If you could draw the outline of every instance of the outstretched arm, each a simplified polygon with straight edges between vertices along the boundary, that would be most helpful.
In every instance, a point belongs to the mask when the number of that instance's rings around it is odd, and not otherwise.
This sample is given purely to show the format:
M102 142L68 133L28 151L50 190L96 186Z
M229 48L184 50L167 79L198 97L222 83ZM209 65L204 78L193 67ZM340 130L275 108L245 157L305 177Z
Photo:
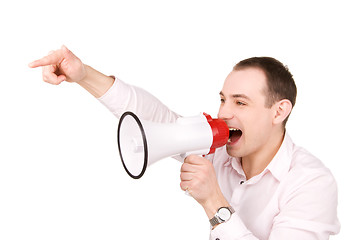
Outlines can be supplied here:
M143 89L127 84L113 77L107 76L87 65L83 64L83 62L66 47L62 46L60 50L52 51L46 56L29 64L30 68L42 67L43 71L43 80L48 83L58 85L64 81L77 83L95 97L110 110L113 114L119 118L124 111L132 111L138 115L141 119L157 122L173 122L177 119L178 115L170 110L155 97Z

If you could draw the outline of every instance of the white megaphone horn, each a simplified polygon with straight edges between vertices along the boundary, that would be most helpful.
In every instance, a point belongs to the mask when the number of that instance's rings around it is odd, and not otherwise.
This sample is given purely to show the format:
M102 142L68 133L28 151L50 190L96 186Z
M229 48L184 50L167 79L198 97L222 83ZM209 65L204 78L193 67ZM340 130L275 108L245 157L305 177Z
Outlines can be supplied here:
M121 159L126 172L133 178L137 179L142 177L147 167L153 163L159 160L167 157L179 155L185 157L191 154L196 154L201 155L213 153L215 149L226 144L229 137L229 129L226 123L220 119L214 119L209 115L204 113L194 117L179 117L175 123L155 123L139 119L133 112L125 112L120 119L118 127L118 146Z

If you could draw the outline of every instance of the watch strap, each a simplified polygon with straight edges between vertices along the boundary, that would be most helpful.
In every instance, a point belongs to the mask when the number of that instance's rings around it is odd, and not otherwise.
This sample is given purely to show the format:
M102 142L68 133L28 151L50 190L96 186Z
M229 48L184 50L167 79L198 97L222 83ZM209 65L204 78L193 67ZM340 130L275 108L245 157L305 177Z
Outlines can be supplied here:
M220 222L217 216L216 215L211 219L209 221L210 223L212 227L213 227L218 224L220 224Z
M217 214L218 212L217 212L214 217L209 220L210 223L212 227L213 227L218 224L225 222L223 221L219 218ZM230 206L226 207L224 208L226 208L230 211L231 215L236 211ZM220 207L218 210L219 211Z

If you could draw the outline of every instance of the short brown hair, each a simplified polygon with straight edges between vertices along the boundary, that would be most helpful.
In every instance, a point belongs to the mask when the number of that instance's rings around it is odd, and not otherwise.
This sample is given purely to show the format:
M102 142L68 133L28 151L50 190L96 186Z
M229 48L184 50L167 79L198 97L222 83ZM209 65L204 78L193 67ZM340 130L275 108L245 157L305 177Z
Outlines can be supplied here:
M259 68L265 73L267 81L266 100L266 107L271 107L274 103L283 99L287 99L291 102L293 107L294 107L296 100L297 90L295 82L292 75L289 70L287 66L285 66L279 61L273 58L269 57L253 57L241 61L234 66L233 69L235 71L240 70L251 67ZM289 116L284 120L283 125L285 126Z

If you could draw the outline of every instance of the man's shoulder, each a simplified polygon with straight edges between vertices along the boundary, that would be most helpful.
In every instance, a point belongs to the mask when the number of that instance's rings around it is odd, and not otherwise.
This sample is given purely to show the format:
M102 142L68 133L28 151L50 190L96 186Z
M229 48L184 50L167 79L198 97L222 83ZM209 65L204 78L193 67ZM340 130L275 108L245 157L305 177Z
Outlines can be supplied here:
M315 186L318 188L324 187L336 189L337 185L334 177L329 168L327 168L323 162L318 158L304 148L294 145L293 150L292 148L291 162L289 170L286 179L287 184L290 188L294 188Z
M289 159L285 162L290 162L289 169L289 173L292 172L297 172L301 171L301 172L305 171L306 173L317 172L329 172L329 170L319 158L314 155L304 148L295 144L292 140L288 133L287 132L283 143L285 150L286 154L281 155L287 157L284 157Z
M322 161L304 148L292 144L289 155L291 159L290 166L285 178L280 182L279 189L279 209L284 212L299 213L296 217L302 221L307 221L311 224L326 223L325 225L317 225L320 226L325 226L335 232L339 232L339 223L337 219L337 209L338 193L337 184L334 177L331 172Z
M292 156L289 172L294 171L304 171L310 174L313 173L330 173L330 171L320 159L314 155L304 148L299 146L294 145L292 152Z

